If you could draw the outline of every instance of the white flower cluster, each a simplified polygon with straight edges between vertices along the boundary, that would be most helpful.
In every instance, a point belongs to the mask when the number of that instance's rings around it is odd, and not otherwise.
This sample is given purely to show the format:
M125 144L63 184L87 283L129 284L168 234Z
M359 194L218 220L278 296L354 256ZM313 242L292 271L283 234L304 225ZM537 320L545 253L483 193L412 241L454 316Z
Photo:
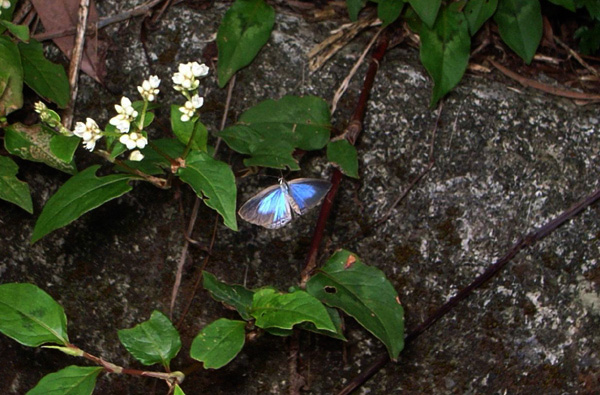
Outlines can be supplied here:
M155 101L156 96L159 92L158 88L160 84L161 80L155 75L149 77L149 79L143 81L142 85L137 87L138 90L143 99L149 102Z
M82 138L84 147L90 151L93 151L97 140L99 140L102 136L102 132L95 121L91 118L87 118L85 123L81 122L77 122L73 134L78 137Z
M190 121L197 111L204 104L204 98L198 95L199 82L198 78L208 76L209 68L204 64L200 64L196 62L190 62L188 63L178 65L178 72L174 73L172 78L175 90L180 92L185 96L187 100L183 106L178 108L181 113L181 121L186 122Z
M121 99L120 105L116 103L115 108L118 114L109 120L109 123L114 126L122 133L128 133L129 131L131 122L137 117L138 113L133 107L131 100L124 96Z
M2 9L9 9L11 6L11 2L8 0L0 0L0 16L2 13Z

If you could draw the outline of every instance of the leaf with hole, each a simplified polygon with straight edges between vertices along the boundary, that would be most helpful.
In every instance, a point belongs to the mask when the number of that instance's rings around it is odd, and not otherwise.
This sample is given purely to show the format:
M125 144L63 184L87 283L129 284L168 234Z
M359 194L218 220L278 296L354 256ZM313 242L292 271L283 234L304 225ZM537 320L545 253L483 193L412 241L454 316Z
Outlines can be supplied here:
M26 346L36 347L46 343L65 345L69 343L67 332L66 316L62 307L48 294L33 284L23 283L8 283L0 285L0 332Z
M221 318L206 326L193 340L190 351L190 356L194 359L204 363L205 369L217 369L226 365L240 352L244 345L245 341L245 330L246 322Z
M226 13L219 27L217 34L218 60L217 70L219 87L223 88L234 74L245 66L249 65L269 39L275 20L275 13L273 8L262 0L236 0Z
M126 174L115 174L97 178L95 174L100 165L94 165L70 178L46 203L35 225L31 241L32 244L51 232L67 225L89 211L130 191L132 188L129 183L133 176Z
M384 343L392 360L397 358L404 345L404 326L403 309L398 300L398 295L390 282L382 271L376 268L368 266L361 262L359 258L344 249L334 254L327 262L308 282L306 288L307 292L331 307L338 308L354 318L364 327Z
M33 213L32 201L29 187L27 183L19 180L16 176L18 169L17 164L11 159L4 156L0 156L0 199L10 202L17 205L30 213Z
M27 395L66 395L91 395L95 387L97 377L103 369L102 367L84 367L71 365L57 372L49 374L43 377L34 388L27 392Z
M151 365L159 363L166 368L169 366L171 359L175 357L181 348L181 343L179 334L167 316L156 310L152 312L150 319L129 329L123 329L118 331L118 336L120 341L129 352L139 361L145 365Z

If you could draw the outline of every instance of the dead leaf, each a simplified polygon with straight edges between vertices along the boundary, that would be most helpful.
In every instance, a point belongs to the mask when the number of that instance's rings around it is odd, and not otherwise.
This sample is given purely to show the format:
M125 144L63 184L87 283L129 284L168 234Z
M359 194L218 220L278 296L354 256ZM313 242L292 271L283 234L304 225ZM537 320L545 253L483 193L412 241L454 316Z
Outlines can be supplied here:
M76 29L78 21L79 0L56 0L52 1L42 0L31 0L32 3L36 10L47 33L60 32L64 31L70 28ZM86 37L83 56L80 69L97 81L101 84L105 75L104 56L100 56L98 50L99 46L97 35L88 35ZM53 39L55 43L70 60L76 35L73 34ZM97 10L94 1L90 1L88 21L88 26L96 26L99 19Z

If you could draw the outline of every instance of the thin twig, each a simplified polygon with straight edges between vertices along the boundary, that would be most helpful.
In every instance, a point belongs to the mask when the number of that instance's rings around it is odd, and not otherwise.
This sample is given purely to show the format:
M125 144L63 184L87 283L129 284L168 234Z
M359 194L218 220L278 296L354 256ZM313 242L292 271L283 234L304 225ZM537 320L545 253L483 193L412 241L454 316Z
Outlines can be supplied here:
M520 237L517 241L508 251L505 255L489 266L487 270L439 308L422 323L405 337L405 347L417 338L436 322L449 312L457 305L493 277L501 270L522 250L532 246L538 241L549 235L566 222L570 220L580 213L585 209L600 200L600 188L572 206L557 217L524 237ZM389 356L386 354L381 356L371 365L360 374L350 381L337 395L344 395L349 394L365 382L390 361Z
M569 52L569 54L575 58L582 66L592 73L598 77L600 77L600 75L599 71L594 68L584 61L579 54L568 46L561 40L558 37L554 36L554 40L562 47Z
M69 83L71 88L69 104L62 119L63 126L70 130L73 122L74 108L78 91L78 79L83 53L85 41L85 34L89 12L89 8L90 0L80 0L80 4L78 12L78 19L77 30L69 67Z

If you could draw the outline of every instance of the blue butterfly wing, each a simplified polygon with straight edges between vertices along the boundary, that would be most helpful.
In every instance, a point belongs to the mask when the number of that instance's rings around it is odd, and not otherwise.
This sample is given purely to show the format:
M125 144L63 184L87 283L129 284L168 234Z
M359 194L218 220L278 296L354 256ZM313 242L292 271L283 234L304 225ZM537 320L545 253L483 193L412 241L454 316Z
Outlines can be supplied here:
M239 209L238 213L241 218L251 223L271 229L275 229L283 226L292 220L292 214L290 204L286 196L287 192L279 185L275 185L265 189L250 199Z
M289 197L294 201L290 201L290 205L296 213L301 215L321 202L331 187L331 183L327 180L304 178L300 178L288 182Z

